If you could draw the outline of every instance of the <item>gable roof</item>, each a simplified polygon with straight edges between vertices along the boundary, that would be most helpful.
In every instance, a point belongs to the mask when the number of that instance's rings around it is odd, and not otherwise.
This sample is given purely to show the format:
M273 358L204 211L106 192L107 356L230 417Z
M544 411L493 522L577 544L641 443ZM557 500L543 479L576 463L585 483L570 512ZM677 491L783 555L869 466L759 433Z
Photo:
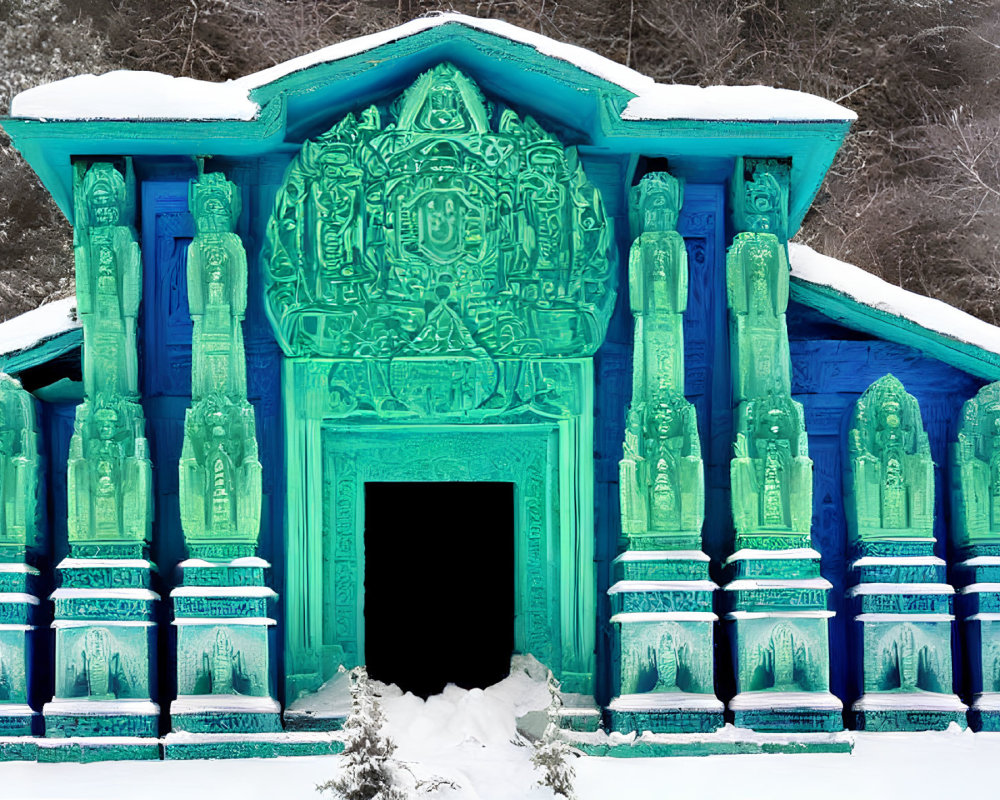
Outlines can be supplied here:
M700 87L657 84L650 78L593 53L499 21L446 14L414 20L391 30L341 43L225 84L146 73L117 72L102 76L77 76L18 94L2 125L68 217L72 218L72 159L76 156L257 156L297 148L303 140L319 134L346 113L397 95L422 71L449 60L476 80L486 92L538 118L561 126L581 149L629 159L641 155L666 157L677 174L740 156L776 157L792 159L789 222L791 232L798 228L855 115L836 104L808 94L769 87Z

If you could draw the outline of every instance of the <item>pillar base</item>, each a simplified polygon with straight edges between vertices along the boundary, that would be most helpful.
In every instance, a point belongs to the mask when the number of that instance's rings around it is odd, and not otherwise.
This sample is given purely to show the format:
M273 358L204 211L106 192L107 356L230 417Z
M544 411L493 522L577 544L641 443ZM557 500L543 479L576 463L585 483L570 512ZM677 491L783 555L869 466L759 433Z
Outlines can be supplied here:
M170 709L172 731L204 734L217 733L273 733L282 731L280 705L270 697L251 697L231 695L184 695L171 702Z
M624 733L649 731L655 733L709 733L724 726L724 705L714 695L683 692L666 692L666 693L622 695L613 699L605 711L606 724L610 730Z
M892 693L872 692L866 693L853 704L851 712L855 728L859 730L878 731L914 731L945 730L953 721L963 728L967 726L967 707L956 695L918 691Z
M728 705L734 716L734 724L738 727L767 732L833 732L843 729L842 702L830 692L814 692L750 691L737 694Z

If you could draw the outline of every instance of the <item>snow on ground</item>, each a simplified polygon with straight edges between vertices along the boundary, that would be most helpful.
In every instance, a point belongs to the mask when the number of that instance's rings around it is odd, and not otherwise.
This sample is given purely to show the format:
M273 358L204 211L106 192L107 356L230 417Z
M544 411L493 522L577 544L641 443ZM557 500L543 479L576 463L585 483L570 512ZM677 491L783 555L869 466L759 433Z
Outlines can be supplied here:
M804 282L828 287L863 304L888 314L909 320L927 329L957 340L977 346L990 352L1000 354L1000 328L983 321L944 302L911 292L885 281L857 266L821 254L804 244L789 242L788 250L792 276Z
M336 44L233 81L216 83L147 72L114 71L101 76L81 75L33 88L18 94L11 103L11 117L72 120L87 119L255 119L260 109L249 93L254 89L314 65L340 60L447 23L457 23L531 46L540 53L567 62L636 94L620 116L627 120L666 119L779 121L854 120L857 114L830 101L804 92L761 86L739 87L725 86L707 87L659 84L648 77L586 49L558 41L499 20L474 18L454 12L426 16L381 32Z
M996 797L997 765L1000 761L1000 734L974 734L955 729L939 733L907 734L858 733L854 754L719 756L696 758L627 759L581 757L574 760L578 800L695 800L733 796L745 800L842 800L846 795L861 799L905 798ZM392 687L383 687L383 705L388 718L387 731L400 746L396 754L418 778L443 777L459 783L458 790L442 789L426 796L434 800L545 800L554 796L539 786L529 760L532 751L516 737L515 718L548 702L545 684L522 669L495 686L467 691L453 686L425 701ZM0 764L0 797L4 800L164 800L238 797L242 800L320 800L314 785L336 776L340 759L335 756L302 758L93 764L41 764L12 762Z

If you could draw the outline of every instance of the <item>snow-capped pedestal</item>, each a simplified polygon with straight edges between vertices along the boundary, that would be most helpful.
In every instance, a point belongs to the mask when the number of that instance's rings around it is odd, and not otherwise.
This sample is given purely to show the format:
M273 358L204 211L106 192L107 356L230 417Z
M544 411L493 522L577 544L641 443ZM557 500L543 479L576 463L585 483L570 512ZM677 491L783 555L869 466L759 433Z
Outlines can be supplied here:
M159 707L154 698L157 684L155 665L156 628L154 607L159 597L151 588L151 573L155 568L147 559L66 558L58 565L62 586L52 594L56 651L55 697L43 707L46 738L46 760L79 760L84 749L91 760L159 759Z
M183 578L182 585L172 591L177 647L177 698L170 704L171 732L165 740L165 757L197 758L198 744L204 744L204 757L219 757L217 753L226 751L212 745L214 735L249 736L251 741L281 732L281 709L275 698L275 673L270 657L275 621L273 617L277 594L266 585L265 574L270 565L262 559L250 556L221 562L190 558L179 565ZM257 749L234 747L230 755L256 755ZM195 739L177 734L198 734Z

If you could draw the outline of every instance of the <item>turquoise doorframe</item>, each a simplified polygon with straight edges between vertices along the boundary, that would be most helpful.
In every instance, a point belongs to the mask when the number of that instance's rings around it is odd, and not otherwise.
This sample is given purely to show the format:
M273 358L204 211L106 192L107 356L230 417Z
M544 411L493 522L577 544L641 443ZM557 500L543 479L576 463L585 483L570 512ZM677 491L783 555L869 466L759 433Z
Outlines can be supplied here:
M509 365L537 376L537 384L546 389L493 410L440 410L420 415L354 407L330 399L333 373L345 363L327 359L285 359L283 366L287 478L285 626L286 702L316 689L342 665L350 667L364 660L364 485L366 481L493 481L514 483L515 513L515 651L530 653L552 669L568 691L593 693L596 632L596 589L594 560L593 365L590 357ZM362 361L353 361L352 368L367 370ZM469 520L470 537L475 535L475 520Z

